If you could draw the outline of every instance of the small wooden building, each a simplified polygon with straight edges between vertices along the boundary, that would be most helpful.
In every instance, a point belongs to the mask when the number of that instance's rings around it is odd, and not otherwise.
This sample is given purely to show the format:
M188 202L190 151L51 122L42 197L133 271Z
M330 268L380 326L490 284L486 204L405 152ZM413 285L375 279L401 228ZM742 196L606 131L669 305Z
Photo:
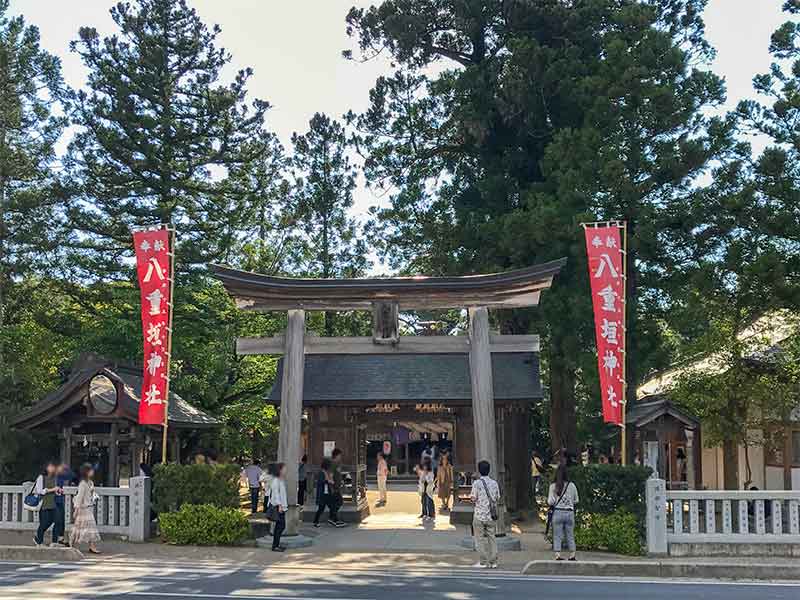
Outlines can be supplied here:
M97 481L109 486L116 486L123 480L138 474L139 464L155 462L161 455L162 428L158 426L138 426L138 408L142 383L142 369L118 363L92 354L85 354L78 359L65 382L41 401L11 420L12 427L23 430L45 432L58 437L60 444L60 460L76 468L85 461L98 466ZM220 421L189 404L176 394L170 392L168 449L170 461L180 462L182 445L197 432L218 427Z
M633 455L633 461L652 468L659 478L665 480L669 489L702 489L702 449L700 423L698 419L675 405L664 395L656 395L642 398L629 406L626 413L626 429L628 437L628 447Z

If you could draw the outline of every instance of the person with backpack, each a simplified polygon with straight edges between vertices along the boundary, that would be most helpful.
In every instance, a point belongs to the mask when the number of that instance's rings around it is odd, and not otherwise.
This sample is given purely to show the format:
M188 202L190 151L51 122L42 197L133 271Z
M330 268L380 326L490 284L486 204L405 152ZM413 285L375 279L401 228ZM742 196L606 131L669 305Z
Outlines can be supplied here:
M56 480L57 468L56 464L52 460L46 464L42 472L36 479L32 493L40 498L39 511L39 523L37 531L33 541L36 546L41 546L44 542L44 535L49 528L53 527L52 536L52 545L58 545L58 530L55 526L56 522L56 496L63 493L63 488L59 487Z
M496 537L496 522L498 518L498 504L500 496L499 484L489 476L491 466L488 461L483 460L478 463L478 469L480 477L473 481L470 496L474 505L473 532L476 547L480 556L480 560L474 567L479 568L488 568L495 569L498 565L498 551Z
M568 473L566 465L562 464L556 469L555 481L550 485L548 497L548 525L552 524L553 532L553 549L555 553L555 561L563 560L561 556L562 546L565 540L570 554L569 561L576 561L576 549L574 533L575 523L575 507L579 501L577 487L568 478Z

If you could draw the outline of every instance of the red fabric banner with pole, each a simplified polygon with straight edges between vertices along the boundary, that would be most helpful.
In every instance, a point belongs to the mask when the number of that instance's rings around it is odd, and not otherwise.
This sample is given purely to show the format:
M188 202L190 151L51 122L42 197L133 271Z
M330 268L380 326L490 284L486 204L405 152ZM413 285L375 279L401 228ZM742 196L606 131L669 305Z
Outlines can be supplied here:
M143 383L139 408L139 424L163 425L165 420L165 408L167 403L169 368L169 335L171 303L171 258L169 245L170 233L167 229L136 231L133 235L138 279L141 298L141 316L143 329L144 365Z
M620 227L616 225L604 226L596 226L586 225L585 231L592 298L594 313L600 387L604 422L623 425L623 405L625 392L624 373L625 349L625 280L623 250L621 242Z

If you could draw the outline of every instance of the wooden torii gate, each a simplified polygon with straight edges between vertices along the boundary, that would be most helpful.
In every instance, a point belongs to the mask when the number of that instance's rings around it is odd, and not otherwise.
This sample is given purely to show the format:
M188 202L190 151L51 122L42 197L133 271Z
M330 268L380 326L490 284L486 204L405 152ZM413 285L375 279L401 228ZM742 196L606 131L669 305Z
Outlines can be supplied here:
M502 474L503 466L499 463L493 390L491 354L501 352L539 352L539 337L535 335L498 335L490 331L488 308L520 308L538 305L541 291L550 287L554 277L565 263L565 258L531 267L495 274L452 277L414 277L358 279L309 279L274 277L212 265L211 270L234 299L239 308L262 312L284 310L288 313L287 327L284 335L262 338L238 338L237 354L284 354L284 363L281 396L278 461L287 464L288 511L286 535L296 535L299 521L297 498L303 404L304 358L306 354L468 353L469 357L476 461L488 460L495 474ZM454 308L467 309L469 313L469 336L399 336L400 311ZM305 310L334 311L368 310L372 312L373 332L372 337L319 337L305 334Z

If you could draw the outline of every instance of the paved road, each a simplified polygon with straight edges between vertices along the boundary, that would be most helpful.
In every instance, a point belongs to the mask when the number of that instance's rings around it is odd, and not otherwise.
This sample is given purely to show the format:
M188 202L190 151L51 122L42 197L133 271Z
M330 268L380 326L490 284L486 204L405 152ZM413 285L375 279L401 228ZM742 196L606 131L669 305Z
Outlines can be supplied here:
M800 584L654 581L622 581L610 579L561 578L524 576L508 571L476 571L460 568L446 572L415 568L400 573L378 569L364 570L355 565L344 569L296 567L275 565L264 569L221 567L212 563L186 563L98 561L87 560L77 564L0 563L0 600L31 598L65 599L126 598L272 600L376 600L449 598L458 600L535 598L541 600L598 600L628 598L654 600L694 599L701 600L796 600L800 595Z

